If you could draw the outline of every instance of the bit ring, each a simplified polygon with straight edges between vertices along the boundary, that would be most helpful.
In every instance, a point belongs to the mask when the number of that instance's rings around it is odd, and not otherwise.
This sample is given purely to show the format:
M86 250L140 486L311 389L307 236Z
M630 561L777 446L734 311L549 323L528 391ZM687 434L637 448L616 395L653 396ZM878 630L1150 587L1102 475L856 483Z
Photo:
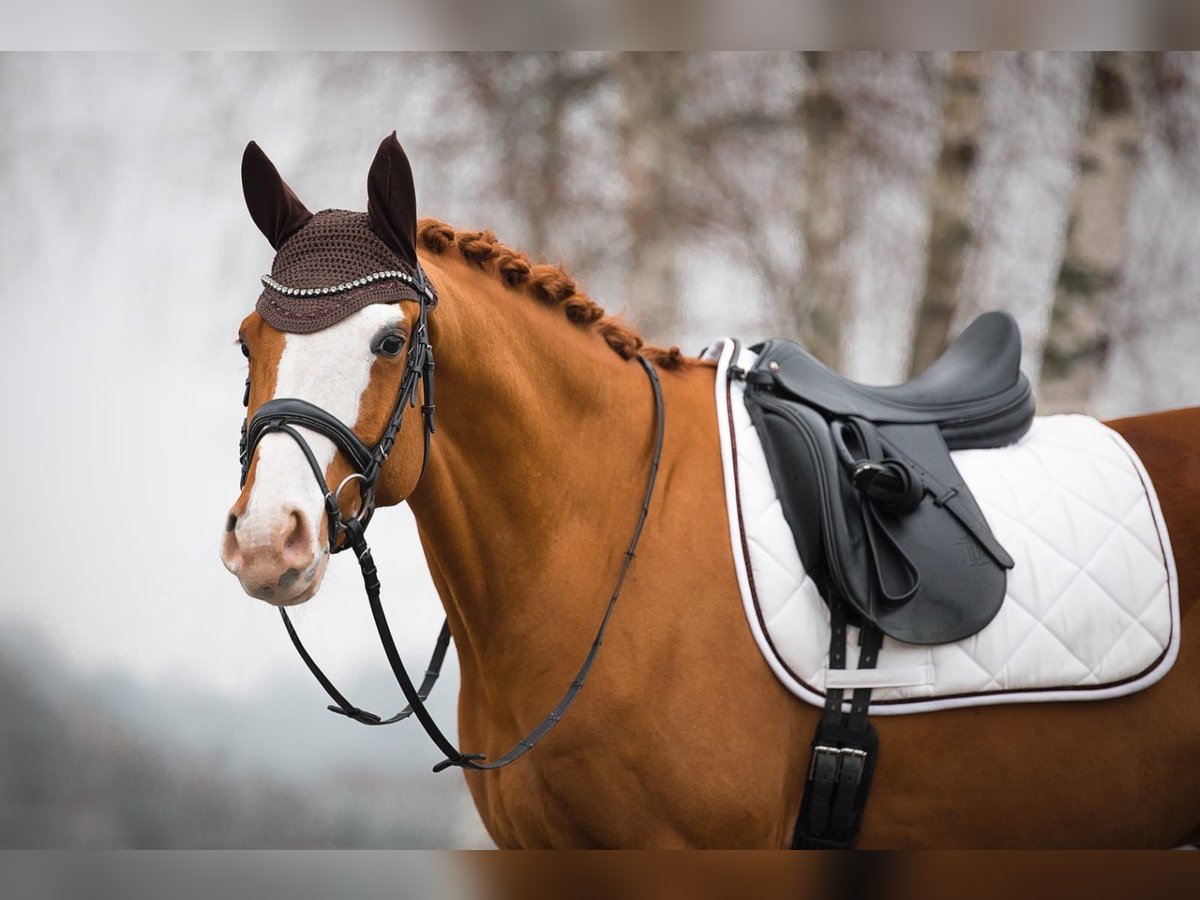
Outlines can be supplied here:
M358 472L354 472L344 478L335 491L333 496L334 504L339 510L340 516L340 496L344 488L350 483L356 479L362 482L363 487L360 490L360 506L354 515L361 516L368 507L367 498L368 482L366 476Z

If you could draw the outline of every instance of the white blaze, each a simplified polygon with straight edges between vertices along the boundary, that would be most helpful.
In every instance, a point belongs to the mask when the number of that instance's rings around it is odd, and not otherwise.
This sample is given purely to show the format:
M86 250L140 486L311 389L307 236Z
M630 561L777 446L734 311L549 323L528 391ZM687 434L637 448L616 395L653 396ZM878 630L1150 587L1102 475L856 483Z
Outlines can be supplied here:
M372 304L323 330L310 334L287 334L279 363L274 398L299 398L322 408L352 428L356 421L375 357L371 349L372 338L386 325L397 323L401 317L398 307L390 304ZM319 531L324 504L322 491L301 448L291 436L276 431L263 436L256 450L257 469L245 512L236 525L237 542L244 547L269 543L282 525L288 510L298 508L306 515L312 534L314 560L320 556L324 535ZM337 449L331 440L311 430L294 425L307 440L322 470L326 471Z

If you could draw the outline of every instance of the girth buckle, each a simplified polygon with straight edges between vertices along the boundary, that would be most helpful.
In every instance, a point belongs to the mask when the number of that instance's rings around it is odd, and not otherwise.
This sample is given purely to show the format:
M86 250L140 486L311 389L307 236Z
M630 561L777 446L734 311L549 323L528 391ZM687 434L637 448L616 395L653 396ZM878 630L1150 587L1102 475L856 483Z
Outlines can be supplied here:
M867 751L851 747L838 747L826 745L814 745L812 751L807 778L812 781L818 766L819 757L833 757L833 768L832 774L835 779L839 771L846 761L845 757L852 757L866 761Z

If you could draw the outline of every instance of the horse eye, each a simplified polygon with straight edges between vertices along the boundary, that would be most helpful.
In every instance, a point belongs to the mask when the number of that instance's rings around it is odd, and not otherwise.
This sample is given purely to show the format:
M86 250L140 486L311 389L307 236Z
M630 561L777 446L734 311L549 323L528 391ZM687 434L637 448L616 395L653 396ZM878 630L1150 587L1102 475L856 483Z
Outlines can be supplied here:
M246 359L250 359L250 351L248 345L243 341L239 341L241 351L243 355Z
M383 336L377 343L374 349L377 355L392 357L398 356L404 347L404 340L400 335L392 333Z

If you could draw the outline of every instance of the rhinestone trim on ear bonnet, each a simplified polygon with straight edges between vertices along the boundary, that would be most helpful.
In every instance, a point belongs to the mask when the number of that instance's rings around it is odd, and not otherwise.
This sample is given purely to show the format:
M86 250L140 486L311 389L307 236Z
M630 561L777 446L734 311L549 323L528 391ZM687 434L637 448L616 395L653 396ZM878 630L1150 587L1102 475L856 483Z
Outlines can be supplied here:
M297 231L286 239L275 258L270 275L261 277L264 288L255 306L263 319L282 332L310 333L330 326L368 305L421 299L412 285L414 281L423 281L432 294L432 287L419 271L405 264L372 230L368 214L341 210L327 210L317 213Z

